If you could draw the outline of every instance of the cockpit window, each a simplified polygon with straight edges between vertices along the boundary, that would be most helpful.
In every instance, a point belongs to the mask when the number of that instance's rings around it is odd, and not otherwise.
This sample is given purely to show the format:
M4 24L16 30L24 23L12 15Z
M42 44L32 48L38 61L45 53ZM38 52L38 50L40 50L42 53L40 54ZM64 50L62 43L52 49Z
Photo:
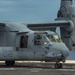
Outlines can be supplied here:
M62 42L61 38L56 34L52 34L54 35L47 35L47 36L51 42Z
M49 38L45 35L43 35L42 38L42 45L45 45L50 43L50 42Z
M37 45L41 45L41 42L42 36L38 34L37 33L34 37L34 44Z
M39 33L35 33L34 36L34 45L46 45L50 43L50 41L53 42L58 42L58 43L62 42L60 37L56 34L49 34L41 33L43 34Z
M58 42L62 42L61 38L56 34L53 35L56 41Z
M54 39L53 35L47 35L48 39L52 42L56 42L55 37Z

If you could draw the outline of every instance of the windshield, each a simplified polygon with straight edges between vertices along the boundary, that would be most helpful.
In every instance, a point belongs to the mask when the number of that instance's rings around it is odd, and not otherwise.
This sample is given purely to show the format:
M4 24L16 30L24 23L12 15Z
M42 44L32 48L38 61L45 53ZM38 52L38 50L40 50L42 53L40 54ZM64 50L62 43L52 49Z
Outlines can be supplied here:
M52 35L47 35L48 39L52 42L56 42L56 41Z
M35 34L34 37L34 45L46 45L50 44L50 40L52 42L60 42L58 43L62 42L60 38L57 34Z
M45 35L43 36L42 37L42 44L46 45L50 44L50 42L49 38Z
M45 34L35 34L34 37L34 44L37 45L46 45L50 43L50 40L48 38Z
M61 38L56 34L53 35L56 41L58 42L62 42Z
M56 34L52 34L54 35L47 35L47 36L51 42L62 42L61 38Z

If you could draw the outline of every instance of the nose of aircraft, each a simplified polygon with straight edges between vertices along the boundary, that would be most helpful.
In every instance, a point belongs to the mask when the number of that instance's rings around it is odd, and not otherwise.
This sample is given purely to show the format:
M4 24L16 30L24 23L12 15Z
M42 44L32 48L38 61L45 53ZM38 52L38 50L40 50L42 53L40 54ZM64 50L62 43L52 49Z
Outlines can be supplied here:
M64 44L64 47L62 48L62 52L65 58L68 56L69 56L70 51L69 50Z
M57 48L57 51L61 52L65 59L69 54L70 52L66 45L63 43L59 43L61 44L56 44L55 48Z

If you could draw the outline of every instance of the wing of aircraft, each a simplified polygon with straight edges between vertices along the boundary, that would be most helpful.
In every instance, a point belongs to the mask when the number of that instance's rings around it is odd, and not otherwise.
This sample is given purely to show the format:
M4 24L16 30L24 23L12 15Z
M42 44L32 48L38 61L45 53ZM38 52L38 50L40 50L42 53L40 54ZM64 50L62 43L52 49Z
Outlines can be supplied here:
M32 30L48 30L55 31L56 29L56 27L62 27L67 28L67 27L73 28L73 24L70 20L66 21L68 20L58 20L60 21L56 21L48 23L47 22L43 23L33 23L27 24L27 27ZM4 30L5 26L5 23L0 23L0 30ZM68 29L69 29L70 28L68 28Z
M64 28L68 27L72 25L71 21L61 20L62 21L58 20L60 21L56 21L48 23L39 23L27 24L27 27L32 30L53 30L53 32L56 28L57 27L64 27Z

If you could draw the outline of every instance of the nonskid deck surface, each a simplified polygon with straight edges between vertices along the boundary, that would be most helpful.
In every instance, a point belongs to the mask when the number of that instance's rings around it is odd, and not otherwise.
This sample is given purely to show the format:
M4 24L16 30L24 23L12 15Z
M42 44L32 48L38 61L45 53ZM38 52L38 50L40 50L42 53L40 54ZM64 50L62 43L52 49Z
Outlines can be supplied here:
M61 69L54 69L54 64L56 63L52 62L43 62L45 61L42 62L38 61L40 62L34 61L16 61L15 65L11 67L9 67L5 66L4 61L1 61L0 64L0 75L75 75L75 65L74 61L67 61L67 62L63 64L63 68Z
M15 65L13 66L12 67L18 68L16 67L21 67L28 68L26 67L31 68L50 68L50 69L54 68L55 62L51 62L39 61L15 61ZM63 64L63 69L66 68L71 69L69 68L73 68L74 70L75 66L75 60L67 60L65 63L59 62ZM0 61L0 67L8 67L5 65L5 61Z

